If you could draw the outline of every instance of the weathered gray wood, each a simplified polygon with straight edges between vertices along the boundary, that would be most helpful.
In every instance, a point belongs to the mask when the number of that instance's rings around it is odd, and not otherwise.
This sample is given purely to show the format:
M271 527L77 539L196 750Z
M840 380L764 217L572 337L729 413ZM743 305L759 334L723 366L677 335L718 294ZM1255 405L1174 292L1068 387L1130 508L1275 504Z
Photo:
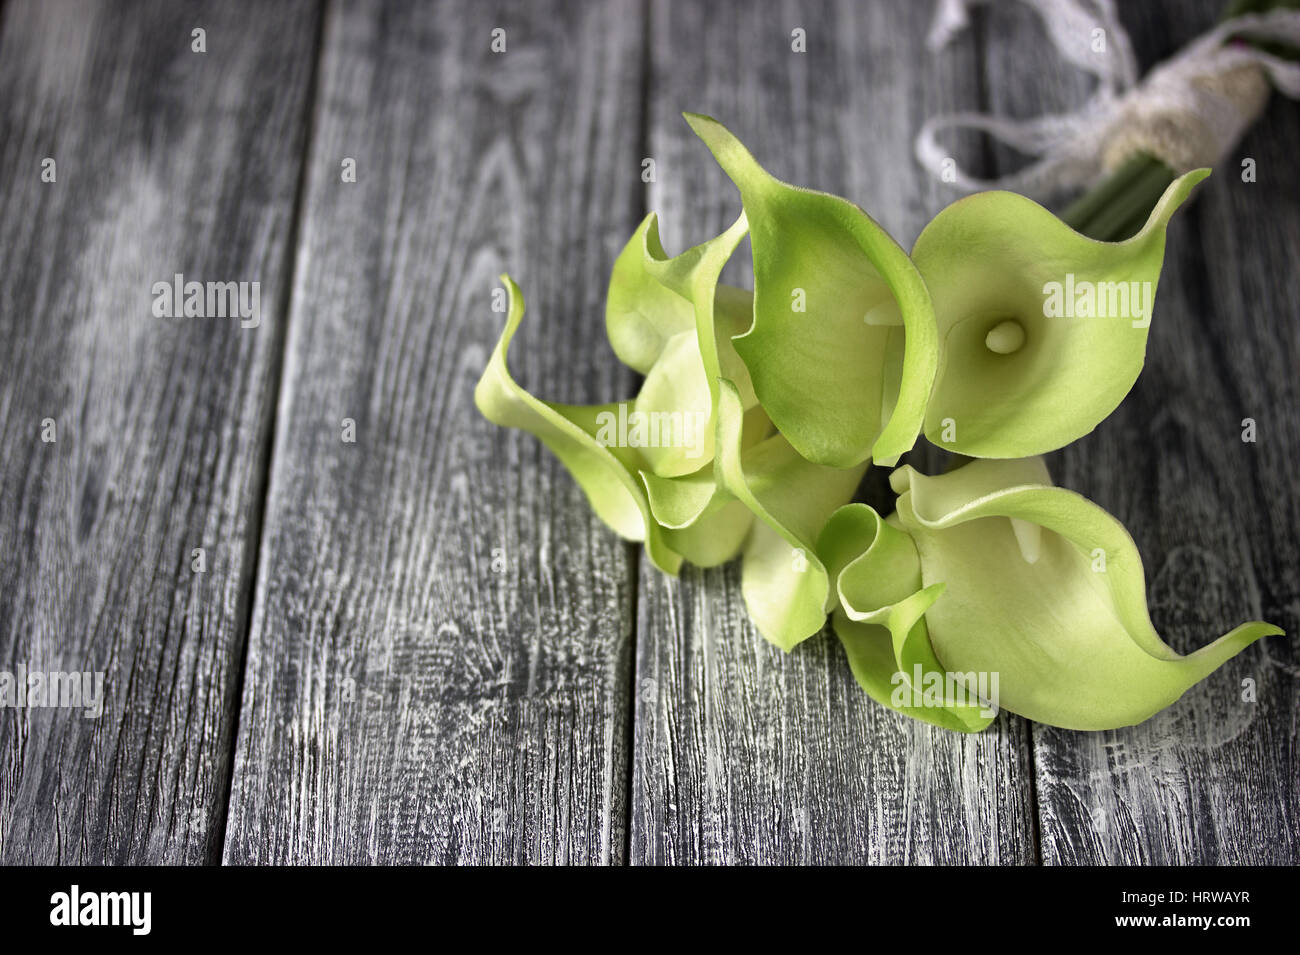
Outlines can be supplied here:
M1266 619L1297 633L1300 568L1296 531L1300 518L1295 472L1300 436L1294 261L1300 256L1300 200L1294 187L1294 159L1300 152L1300 125L1293 105L1275 102L1260 125L1173 221L1144 374L1124 405L1089 437L1052 458L1056 480L1091 497L1126 523L1144 556L1153 622L1175 649L1190 651L1246 619ZM1043 858L1048 863L1294 864L1300 856L1297 656L1293 637L1272 637L1245 651L1168 710L1139 727L1090 735L1034 725L1033 732ZM1024 115L1079 102L1087 86L1055 61L1031 15L1015 6L991 13L986 25L991 105ZM1138 56L1148 67L1212 24L1223 4L1207 1L1124 5L1123 12ZM1239 163L1247 155L1258 161L1259 182L1242 183ZM1258 443L1242 443L1242 418L1258 422ZM1258 702L1243 702L1243 680L1254 680Z
M511 362L523 386L554 399L589 403L631 393L634 383L603 341L603 302L609 267L640 216L641 7L637 3L488 5L465 0L428 6L354 3L329 8L296 282L225 849L227 862L615 862L624 858L633 589L631 551L597 522L577 487L536 439L487 424L473 406L472 390L504 321L490 306L502 269L520 281L530 308ZM357 183L340 182L343 159L356 159ZM341 441L343 418L356 420L356 444ZM492 30L505 29L506 53L491 53Z
M838 641L828 631L786 655L761 641L746 618L735 564L717 571L688 571L676 582L643 565L638 606L637 711L632 814L632 862L692 862L1022 862L1034 860L1027 728L1022 720L1003 716L983 735L965 738L911 721L878 707L856 686ZM658 161L658 183L651 194L670 253L719 232L739 211L739 197L677 114L684 109L707 112L729 125L773 173L793 182L848 195L907 245L946 198L911 159L911 138L922 113L975 106L975 66L969 39L935 63L926 61L922 45L931 6L902 0L891 3L791 3L764 7L761 16L746 3L658 3L653 16L650 153ZM791 52L791 30L807 30L807 53Z
M291 230L315 51L315 8L306 2L175 5L14 0L4 5L0 37L0 521L0 670L104 671L105 708L97 720L73 709L0 709L0 861L7 863L198 863L218 860L240 667L279 352ZM236 318L154 318L151 285L177 273L193 280L260 282L261 325L243 330ZM191 51L191 29L206 29L207 53ZM206 572L191 571L194 548L205 549ZM55 182L40 180L45 157L55 159ZM43 420L53 419L55 442L42 442Z
M981 737L963 738L894 717L864 697L829 633L786 656L763 644L746 621L735 567L669 579L635 558L591 517L581 494L541 446L479 420L470 391L501 324L488 299L502 268L520 280L531 306L513 361L525 385L563 401L605 400L635 387L602 340L600 312L609 264L641 213L640 157L658 160L651 196L671 252L718 232L738 210L737 196L677 112L709 111L731 125L777 175L854 197L906 243L953 194L915 168L909 146L920 117L944 108L987 107L1023 115L1081 100L1088 84L1056 63L1030 13L1015 4L976 16L975 32L935 59L922 49L930 3L652 4L652 72L644 78L642 5L334 4L328 21L312 143L306 137L318 12L312 4L79 4L8 0L0 17L0 669L105 670L106 714L94 721L67 709L0 709L0 862L207 862L229 862L623 861L649 862L1030 861L1063 862L1296 862L1300 857L1295 638L1264 640L1155 720L1122 733L1074 734L1004 717ZM1189 650L1248 617L1299 628L1299 352L1293 272L1300 245L1300 203L1291 180L1300 137L1294 106L1280 103L1174 224L1146 373L1127 403L1093 435L1052 459L1055 476L1120 516L1146 555L1153 618L1171 644ZM242 331L233 319L154 319L150 285L181 271L189 278L261 282L262 326ZM1165 57L1215 18L1220 0L1125 7L1143 61ZM265 530L257 552L290 274L296 275ZM255 591L238 749L231 754L240 660ZM298 180L308 179L299 246L290 250ZM1255 157L1260 181L1241 183L1236 162ZM992 172L1011 166L1007 150L984 149ZM193 27L207 29L208 54L189 51ZM358 160L358 183L340 182L342 158ZM789 51L794 27L807 29L808 53ZM40 182L44 157L57 159L58 182ZM1258 443L1240 442L1244 417L1257 421ZM507 30L507 53L488 50L496 26ZM205 548L206 573L191 572L192 548ZM357 443L340 440L345 417L356 419ZM54 419L58 440L41 442L43 419Z

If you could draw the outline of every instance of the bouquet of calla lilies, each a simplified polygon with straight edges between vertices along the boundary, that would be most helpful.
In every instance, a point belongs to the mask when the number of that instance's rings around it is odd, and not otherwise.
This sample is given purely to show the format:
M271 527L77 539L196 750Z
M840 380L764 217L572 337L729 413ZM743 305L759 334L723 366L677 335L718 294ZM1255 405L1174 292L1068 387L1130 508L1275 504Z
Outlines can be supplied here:
M868 214L842 198L785 184L764 171L737 138L711 117L686 116L740 192L744 212L724 233L675 257L666 256L650 214L616 260L607 298L606 330L616 356L645 378L636 398L594 407L547 403L522 390L507 370L507 351L525 312L520 290L508 277L509 319L476 390L476 403L488 420L535 434L559 457L583 489L597 515L622 537L644 543L651 562L672 575L686 562L708 567L741 556L743 598L758 633L787 652L832 622L858 682L873 699L908 716L954 730L979 732L1001 708L1047 724L1088 731L1137 724L1159 711L1254 640L1281 630L1263 622L1247 622L1188 656L1162 642L1148 616L1142 562L1131 537L1115 518L1077 493L1053 486L1041 456L1088 434L1122 402L1142 368L1168 221L1208 169L1176 177L1135 236L1115 243L1089 239L1028 198L1009 192L982 192L951 204L925 226L909 256ZM967 463L936 477L896 464L922 435ZM888 468L897 506L888 516L852 499L871 464ZM719 284L722 269L747 233L752 248L754 292Z

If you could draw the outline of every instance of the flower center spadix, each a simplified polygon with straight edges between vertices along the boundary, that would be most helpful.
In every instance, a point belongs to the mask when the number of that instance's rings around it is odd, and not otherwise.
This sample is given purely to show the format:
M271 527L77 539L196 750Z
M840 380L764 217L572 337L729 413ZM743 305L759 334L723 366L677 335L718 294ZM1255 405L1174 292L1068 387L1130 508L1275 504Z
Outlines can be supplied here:
M1000 354L1011 354L1019 350L1025 343L1026 335L1023 327L1016 319L1007 319L1002 321L989 330L985 339L986 346L990 351Z

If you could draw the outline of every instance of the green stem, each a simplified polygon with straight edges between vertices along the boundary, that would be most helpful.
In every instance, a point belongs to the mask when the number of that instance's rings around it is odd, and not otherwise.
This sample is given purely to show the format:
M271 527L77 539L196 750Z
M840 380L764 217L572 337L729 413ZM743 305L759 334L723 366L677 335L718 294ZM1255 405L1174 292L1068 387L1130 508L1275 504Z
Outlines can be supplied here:
M1067 223L1089 237L1104 241L1122 241L1137 232L1174 178L1174 172L1161 161L1144 154L1131 158L1118 172L1123 173L1120 189L1112 193L1112 197L1085 218L1071 219L1069 209L1064 218Z
M1084 231L1088 223L1096 216L1121 197L1147 164L1147 157L1135 156L1129 159L1120 167L1095 187L1078 198L1063 212L1061 218L1079 231Z

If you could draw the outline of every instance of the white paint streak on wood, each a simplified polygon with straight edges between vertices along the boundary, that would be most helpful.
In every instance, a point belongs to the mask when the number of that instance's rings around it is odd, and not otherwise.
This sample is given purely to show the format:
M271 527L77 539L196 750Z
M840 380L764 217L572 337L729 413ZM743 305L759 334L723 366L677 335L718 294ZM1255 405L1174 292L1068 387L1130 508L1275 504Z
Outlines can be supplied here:
M4 710L0 731L0 863L204 863L218 860L240 668L278 351L290 240L315 51L315 8L307 2L256 6L261 28L248 32L252 3L134 4L15 0L4 5L0 37L0 474L0 665L105 671L106 709L98 721L64 710ZM257 329L241 329L236 318L154 318L152 285L182 272L189 280L260 282L262 321ZM216 37L239 37L197 56L189 49L189 30L197 19ZM57 443L40 443L41 420L57 421ZM40 182L41 160L57 162L57 182ZM191 572L191 550L205 548L207 572Z
M533 437L494 428L473 407L472 388L504 320L489 308L498 273L509 270L525 291L529 314L513 350L513 371L525 386L554 401L598 402L633 393L634 381L602 343L602 293L618 246L592 237L632 234L639 214L640 5L629 0L556 11L539 4L333 5L327 23L288 359L293 370L279 425L256 621L252 632L225 856L229 862L619 862L625 851L632 587L630 549L597 523L577 486ZM507 29L507 54L494 56L487 46L494 26ZM338 181L342 156L357 157L358 182ZM339 441L339 420L357 420L357 444ZM493 572L493 550L504 547L509 572ZM339 687L354 679L357 699L345 701Z

